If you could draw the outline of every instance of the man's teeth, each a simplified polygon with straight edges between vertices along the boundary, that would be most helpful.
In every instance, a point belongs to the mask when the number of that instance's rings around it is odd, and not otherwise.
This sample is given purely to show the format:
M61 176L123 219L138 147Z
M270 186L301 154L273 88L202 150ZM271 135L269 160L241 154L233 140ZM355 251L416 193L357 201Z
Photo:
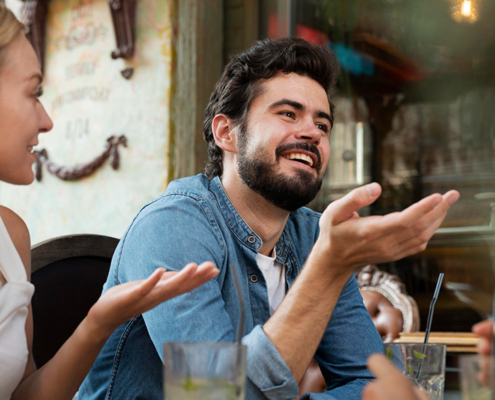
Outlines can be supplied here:
M28 146L27 150L29 150L27 151L32 153L34 146Z
M306 164L312 167L313 166L313 162L312 158L305 154L299 153L291 153L288 155L283 157L291 160L295 160L302 161Z

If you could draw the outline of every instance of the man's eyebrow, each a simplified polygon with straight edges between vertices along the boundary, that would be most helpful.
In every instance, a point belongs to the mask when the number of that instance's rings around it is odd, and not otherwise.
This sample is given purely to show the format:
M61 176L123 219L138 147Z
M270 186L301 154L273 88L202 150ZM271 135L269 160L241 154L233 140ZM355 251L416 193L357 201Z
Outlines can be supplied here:
M278 101L277 101L269 106L270 109L276 108L276 107L284 105L288 105L298 110L302 110L301 111L305 109L304 105L298 102L292 100L286 99L282 99Z
M324 118L328 120L331 126L333 126L333 121L330 115L322 111L320 111L316 113L316 116L319 118Z
M299 102L287 99L282 99L271 104L269 107L271 109L284 105L288 105L298 110L303 111L305 110L305 106ZM315 116L319 118L323 118L328 120L331 126L333 126L333 122L331 116L323 111L319 111L315 113Z

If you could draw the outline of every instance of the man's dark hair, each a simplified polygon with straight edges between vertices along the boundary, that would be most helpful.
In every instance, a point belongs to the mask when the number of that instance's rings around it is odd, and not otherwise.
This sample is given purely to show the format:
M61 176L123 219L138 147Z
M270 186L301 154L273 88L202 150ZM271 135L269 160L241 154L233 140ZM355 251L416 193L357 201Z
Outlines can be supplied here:
M224 114L234 121L235 127L239 126L243 130L247 121L248 110L253 100L262 93L262 86L259 81L271 78L280 72L288 74L293 73L310 77L321 85L329 96L336 82L339 71L338 63L335 55L329 48L312 44L300 38L281 38L279 39L266 39L258 42L245 52L233 57L224 69L210 97L209 103L205 110L205 118L203 126L203 135L207 145L209 160L205 168L206 175L210 179L223 174L223 157L222 150L216 145L212 130L212 121L217 114ZM333 126L333 105L330 101L331 122Z

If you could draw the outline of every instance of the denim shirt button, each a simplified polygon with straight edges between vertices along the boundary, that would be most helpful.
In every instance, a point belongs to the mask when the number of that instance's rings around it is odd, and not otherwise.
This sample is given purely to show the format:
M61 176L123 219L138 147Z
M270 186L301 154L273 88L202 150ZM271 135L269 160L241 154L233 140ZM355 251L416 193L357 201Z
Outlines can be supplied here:
M258 279L257 275L252 274L250 278L253 283L255 283L259 280Z
M250 236L248 239L248 242L252 244L252 242L253 244L256 240L254 236Z

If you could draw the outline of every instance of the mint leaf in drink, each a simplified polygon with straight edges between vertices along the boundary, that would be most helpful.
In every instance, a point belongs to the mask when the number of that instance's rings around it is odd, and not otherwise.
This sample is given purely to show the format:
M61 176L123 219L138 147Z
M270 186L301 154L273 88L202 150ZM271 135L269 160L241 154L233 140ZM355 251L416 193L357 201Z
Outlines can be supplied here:
M413 353L416 358L420 359L424 359L426 356L426 355L415 350L413 350Z
M410 375L414 375L413 369L412 369L411 365L407 364L407 368L406 366L408 372Z
M391 348L386 348L386 355L389 360L392 358L393 354L393 349Z

